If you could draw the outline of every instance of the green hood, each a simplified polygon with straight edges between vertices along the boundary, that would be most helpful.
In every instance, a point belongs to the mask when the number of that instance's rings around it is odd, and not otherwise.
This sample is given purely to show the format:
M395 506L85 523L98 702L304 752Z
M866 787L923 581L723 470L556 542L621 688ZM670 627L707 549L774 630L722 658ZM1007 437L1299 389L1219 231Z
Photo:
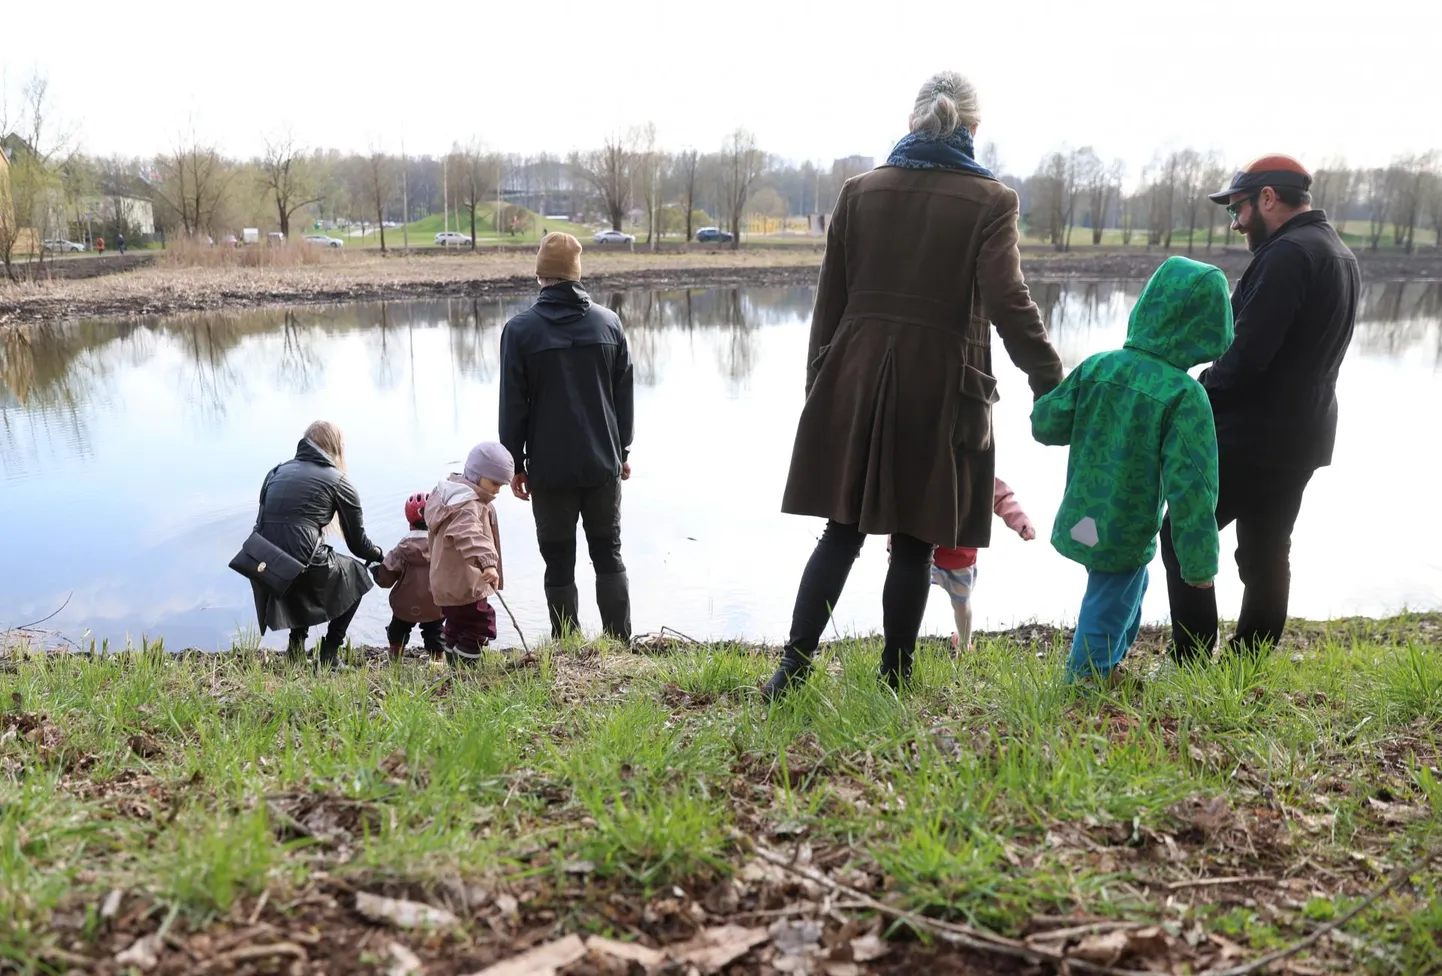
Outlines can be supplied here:
M1125 347L1154 355L1183 370L1218 359L1233 342L1233 318L1227 282L1224 274L1215 266L1175 256L1167 259L1148 282L1131 314Z

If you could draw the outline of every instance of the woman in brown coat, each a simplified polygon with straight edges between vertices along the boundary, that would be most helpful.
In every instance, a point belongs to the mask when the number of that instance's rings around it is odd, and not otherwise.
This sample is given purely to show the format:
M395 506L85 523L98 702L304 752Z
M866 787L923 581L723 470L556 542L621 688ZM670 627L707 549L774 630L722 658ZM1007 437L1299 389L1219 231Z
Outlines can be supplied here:
M933 546L986 547L989 543L994 483L991 406L998 398L991 363L990 327L994 324L1012 361L1027 374L1035 398L1059 384L1063 370L1019 269L1017 195L974 161L973 137L978 121L976 89L956 72L942 72L922 85L910 119L910 128L884 166L845 183L830 223L811 329L804 403L783 504L786 513L823 517L829 522L802 576L785 653L764 694L772 700L809 671L812 656L867 535L892 535L891 562L883 593L884 646L880 676L894 689L907 679L927 597Z

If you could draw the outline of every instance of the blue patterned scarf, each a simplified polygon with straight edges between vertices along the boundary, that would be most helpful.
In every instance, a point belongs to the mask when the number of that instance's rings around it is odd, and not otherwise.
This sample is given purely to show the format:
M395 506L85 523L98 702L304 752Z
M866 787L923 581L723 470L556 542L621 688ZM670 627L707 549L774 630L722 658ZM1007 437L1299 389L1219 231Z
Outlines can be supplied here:
M974 144L971 134L967 128L959 126L952 135L942 140L933 140L917 133L910 133L898 142L888 158L886 165L910 169L951 169L987 177L995 177L990 171L976 162Z

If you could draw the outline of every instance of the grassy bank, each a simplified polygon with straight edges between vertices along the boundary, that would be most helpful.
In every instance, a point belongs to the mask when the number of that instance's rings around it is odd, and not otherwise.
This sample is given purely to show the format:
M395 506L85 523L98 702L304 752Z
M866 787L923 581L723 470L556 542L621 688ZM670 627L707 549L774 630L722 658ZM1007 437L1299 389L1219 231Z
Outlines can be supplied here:
M650 962L731 959L729 973L998 972L1010 964L949 946L930 922L898 923L886 916L905 910L1002 934L1024 949L1139 970L1193 972L1242 964L1337 919L1442 838L1440 621L1413 618L1306 630L1288 652L1083 697L1059 685L1059 634L1043 628L988 639L958 661L934 645L921 653L917 687L898 700L873 680L878 649L868 641L837 645L828 674L770 711L753 693L772 658L742 647L674 645L647 657L591 644L546 648L527 660L494 658L467 674L379 662L322 677L252 653L212 658L133 653L102 660L56 657L7 662L0 679L0 971L120 973L137 960L158 972L385 972L468 973L573 933L645 944ZM1338 931L1297 955L1292 972L1437 972L1442 965L1440 876L1436 865L1413 872ZM369 894L405 898L445 910L431 931L384 922ZM600 941L566 973L634 972ZM571 959L582 943L570 939L548 950Z

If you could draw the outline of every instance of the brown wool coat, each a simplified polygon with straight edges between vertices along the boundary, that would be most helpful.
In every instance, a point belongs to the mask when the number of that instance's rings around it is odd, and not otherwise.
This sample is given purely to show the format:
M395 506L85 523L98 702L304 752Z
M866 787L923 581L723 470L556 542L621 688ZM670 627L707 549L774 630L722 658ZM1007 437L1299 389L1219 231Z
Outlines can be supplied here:
M1033 396L1042 396L1060 383L1063 368L1021 274L1015 192L996 180L951 170L914 170L884 166L844 184L831 221L811 329L806 380L807 396L799 423L782 511L858 525L867 534L903 533L940 546L986 547L991 533L994 479L991 409L999 394L992 370L990 328L994 324L1012 361L1028 375Z

